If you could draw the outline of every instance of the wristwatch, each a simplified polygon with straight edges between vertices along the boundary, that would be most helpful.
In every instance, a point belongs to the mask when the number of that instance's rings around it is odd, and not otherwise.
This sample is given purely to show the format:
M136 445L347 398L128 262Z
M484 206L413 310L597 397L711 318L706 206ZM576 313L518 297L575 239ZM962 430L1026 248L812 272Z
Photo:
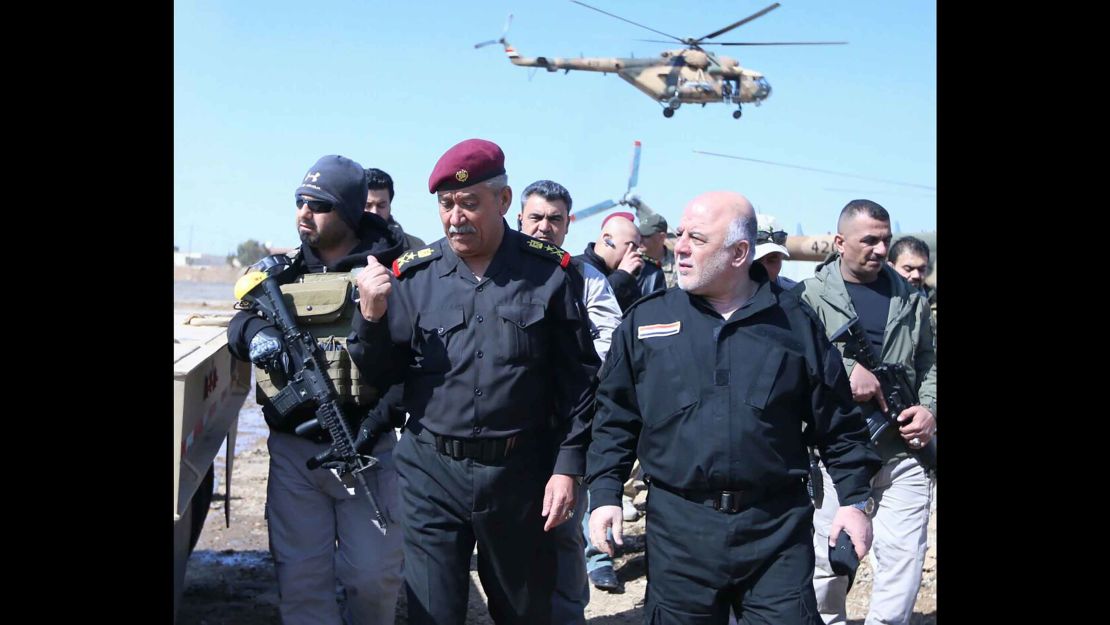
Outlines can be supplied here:
M874 512L875 502L873 497L869 496L866 500L848 505L861 511L870 518Z

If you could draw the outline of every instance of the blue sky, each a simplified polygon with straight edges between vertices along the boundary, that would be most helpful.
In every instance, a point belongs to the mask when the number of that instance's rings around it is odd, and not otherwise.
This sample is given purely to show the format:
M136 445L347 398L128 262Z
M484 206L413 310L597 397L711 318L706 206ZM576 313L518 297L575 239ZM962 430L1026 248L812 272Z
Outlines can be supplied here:
M225 254L250 237L285 247L297 244L292 191L318 156L337 153L388 171L395 181L394 215L407 230L429 241L442 237L434 200L425 184L438 155L457 142L474 136L492 140L504 148L511 187L517 192L540 177L567 185L578 209L624 193L634 140L643 142L638 194L675 227L685 204L702 191L730 188L749 196L758 211L775 215L791 234L799 223L807 234L832 231L839 209L851 198L866 197L884 204L903 232L936 229L936 194L932 191L696 154L699 150L936 187L936 2L906 0L784 0L780 8L717 39L731 41L849 41L845 46L716 47L748 67L763 72L774 90L763 106L745 105L743 118L734 121L729 105L683 106L672 119L663 118L660 106L616 76L582 72L552 73L511 66L499 45L474 50L474 43L498 37L508 13L515 14L507 39L525 56L652 56L673 46L635 41L659 36L567 1L386 2L363 0L296 2L281 0L174 0L174 244L185 250ZM673 35L699 37L766 7L772 0L676 1L595 0L589 4ZM602 215L572 225L565 247L576 254L596 236Z

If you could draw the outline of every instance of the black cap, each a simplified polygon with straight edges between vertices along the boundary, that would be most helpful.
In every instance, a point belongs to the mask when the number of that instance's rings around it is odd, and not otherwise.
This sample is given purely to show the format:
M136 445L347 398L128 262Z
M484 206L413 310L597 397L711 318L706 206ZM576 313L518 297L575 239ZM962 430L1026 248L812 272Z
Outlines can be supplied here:
M329 155L320 158L307 173L295 192L295 197L306 195L331 202L341 218L353 230L357 231L364 212L368 191L365 172L362 166L349 158L337 155Z

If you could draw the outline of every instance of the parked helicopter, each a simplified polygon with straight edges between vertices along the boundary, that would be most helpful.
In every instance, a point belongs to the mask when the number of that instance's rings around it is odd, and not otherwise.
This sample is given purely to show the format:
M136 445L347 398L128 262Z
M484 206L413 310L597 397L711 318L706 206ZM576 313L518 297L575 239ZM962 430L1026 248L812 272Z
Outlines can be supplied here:
M575 212L570 217L571 222L580 221L598 213L619 205L629 206L634 209L637 219L641 221L656 212L643 201L638 194L631 193L638 183L638 173L641 150L641 142L637 140L634 144L634 150L629 178L625 193L618 199L612 199L606 200Z
M680 38L643 25L575 0L570 0L577 4L665 36L689 47L664 51L657 58L585 57L581 58L523 57L505 39L512 18L510 14L500 38L475 44L475 49L500 42L513 65L546 68L549 72L579 70L616 74L663 106L663 115L669 119L683 103L702 104L721 102L737 104L737 109L731 114L735 120L741 117L743 103L753 103L757 106L771 94L771 86L761 72L742 67L736 59L706 51L703 46L714 45L737 46L804 45L840 45L848 42L721 42L707 41L760 17L780 6L777 2L741 20L699 38ZM671 43L670 41L644 40L661 43Z

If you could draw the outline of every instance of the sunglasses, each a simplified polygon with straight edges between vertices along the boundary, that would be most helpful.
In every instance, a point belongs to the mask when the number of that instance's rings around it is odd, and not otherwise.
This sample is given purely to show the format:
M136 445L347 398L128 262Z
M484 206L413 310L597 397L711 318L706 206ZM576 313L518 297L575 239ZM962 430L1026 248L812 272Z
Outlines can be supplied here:
M311 212L318 214L327 213L332 211L334 207L333 203L321 200L307 200L302 197L297 197L296 202L297 209L301 209L306 204L307 204Z
M784 244L787 238L787 233L784 231L773 231L757 230L757 236L756 243L759 244L771 242L775 244L782 245Z

